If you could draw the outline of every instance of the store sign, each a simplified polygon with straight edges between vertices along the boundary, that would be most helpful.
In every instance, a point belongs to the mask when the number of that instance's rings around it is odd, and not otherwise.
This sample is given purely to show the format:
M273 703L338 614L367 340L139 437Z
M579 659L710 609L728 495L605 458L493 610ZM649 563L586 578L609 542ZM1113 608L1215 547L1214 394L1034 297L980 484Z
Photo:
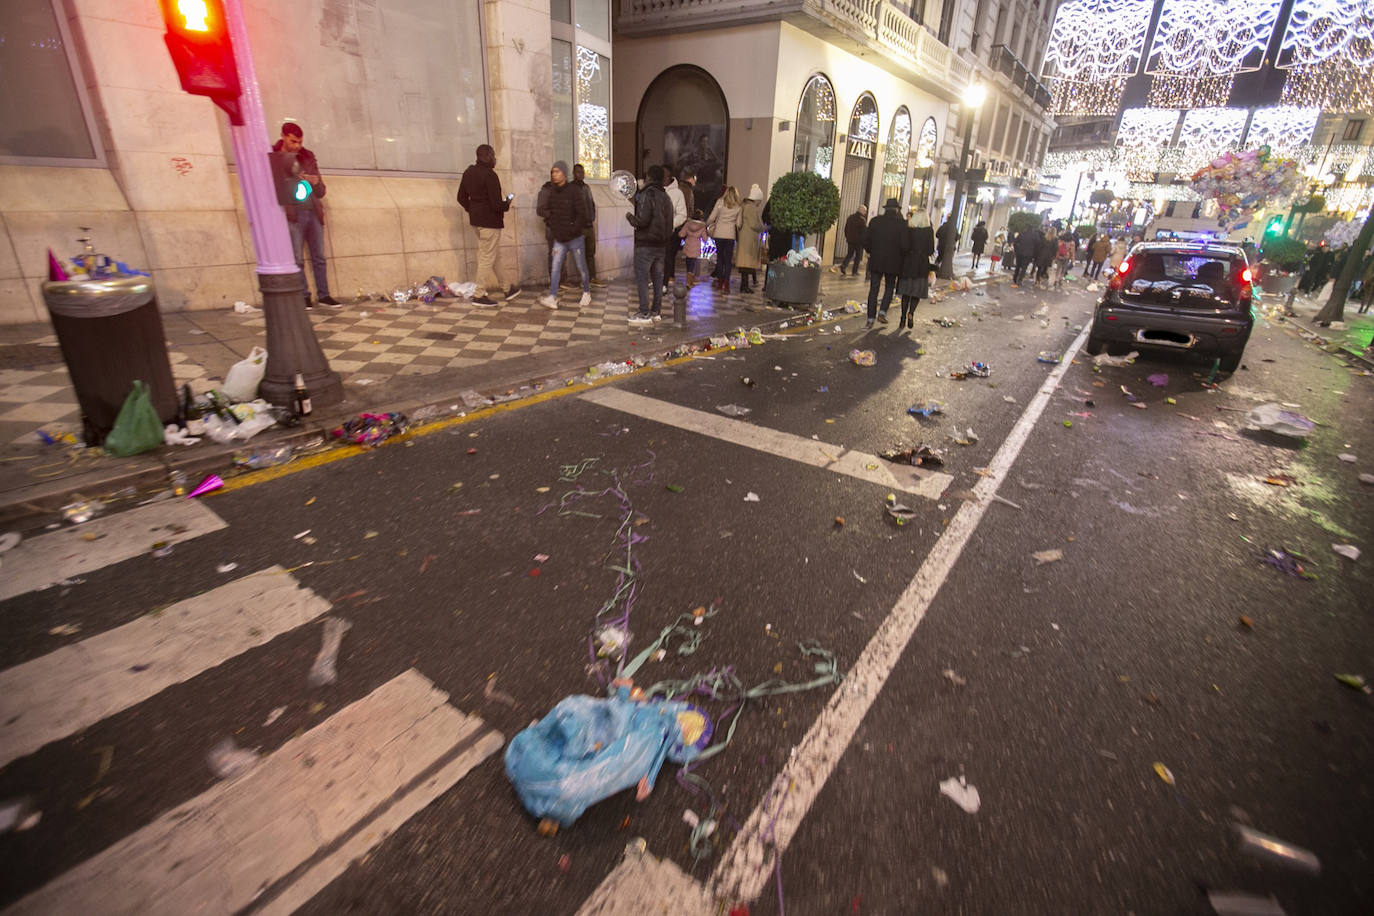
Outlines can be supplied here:
M855 157L870 159L874 159L874 143L868 140L850 139L848 142L848 156Z

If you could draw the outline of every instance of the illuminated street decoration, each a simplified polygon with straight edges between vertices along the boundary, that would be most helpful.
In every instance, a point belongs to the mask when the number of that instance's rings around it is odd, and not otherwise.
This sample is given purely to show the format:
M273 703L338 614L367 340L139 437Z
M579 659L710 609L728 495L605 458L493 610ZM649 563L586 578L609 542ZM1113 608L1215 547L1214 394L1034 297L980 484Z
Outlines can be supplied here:
M584 166L588 178L607 180L610 176L609 80L602 68L609 65L609 59L586 47L578 46L576 75L578 104L576 122L578 159Z
M1056 13L1045 58L1044 73L1049 80L1055 115L1090 115L1114 113L1125 88L1126 79L1138 70L1152 8L1151 0L1070 0L1060 5Z
M928 117L924 123L916 146L917 158L917 168L930 168L934 163L936 156L938 137L937 127L934 119Z
M1255 109L1247 139L1247 146L1267 145L1282 148L1293 147L1309 142L1314 132L1321 112L1319 108L1302 108L1282 105Z
M817 74L809 79L804 89L799 104L793 156L793 171L809 170L829 179L833 167L836 113L833 87L825 76Z
M888 142L885 153L884 166L882 177L883 199L895 197L901 200L905 189L907 164L910 157L912 134L911 118L908 110L903 106L897 110L890 126Z
M1046 153L1040 169L1040 175L1055 176L1076 171L1079 161L1087 163L1087 170L1099 172L1163 172L1180 174L1187 171L1186 165L1201 152L1182 147L1134 147L1112 146ZM1351 182L1374 179L1374 146L1349 144L1324 144L1303 143L1291 146L1278 146L1274 149L1302 164L1319 165ZM1246 148L1256 148L1252 133Z
M1282 0L1164 0L1145 71L1155 76L1147 102L1152 107L1192 108L1224 105L1229 97L1234 74L1258 69L1263 65L1264 55L1278 20Z
M1208 152L1239 144L1243 133L1248 114L1247 109L1222 108L1196 108L1186 112L1178 141L1179 145L1185 145L1191 148L1201 147Z
M1368 111L1374 106L1374 4L1352 0L1296 0L1285 32L1277 65L1290 71L1283 89L1282 102L1287 105L1314 106L1337 112Z
M1123 109L1116 140L1117 144L1129 148L1158 147L1171 142L1180 115L1180 111L1148 108Z

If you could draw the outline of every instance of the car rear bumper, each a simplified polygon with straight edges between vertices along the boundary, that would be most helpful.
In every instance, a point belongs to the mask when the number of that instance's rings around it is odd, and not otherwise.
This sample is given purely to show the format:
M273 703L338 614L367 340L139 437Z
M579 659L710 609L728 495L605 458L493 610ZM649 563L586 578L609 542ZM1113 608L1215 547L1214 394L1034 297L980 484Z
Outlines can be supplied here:
M1124 343L1136 348L1214 353L1239 353L1244 350L1253 327L1253 319L1248 312L1227 316L1212 314L1193 316L1174 313L1159 313L1105 306L1096 309L1091 333L1093 337L1107 343Z

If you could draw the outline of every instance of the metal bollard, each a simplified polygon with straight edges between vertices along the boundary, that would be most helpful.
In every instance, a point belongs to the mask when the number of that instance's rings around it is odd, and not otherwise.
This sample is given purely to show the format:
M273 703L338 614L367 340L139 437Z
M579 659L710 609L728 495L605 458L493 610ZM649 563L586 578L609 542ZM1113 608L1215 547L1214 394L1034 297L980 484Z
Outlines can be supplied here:
M683 330L687 329L686 310L687 288L681 282L675 282L671 290L673 298L673 324L675 328Z

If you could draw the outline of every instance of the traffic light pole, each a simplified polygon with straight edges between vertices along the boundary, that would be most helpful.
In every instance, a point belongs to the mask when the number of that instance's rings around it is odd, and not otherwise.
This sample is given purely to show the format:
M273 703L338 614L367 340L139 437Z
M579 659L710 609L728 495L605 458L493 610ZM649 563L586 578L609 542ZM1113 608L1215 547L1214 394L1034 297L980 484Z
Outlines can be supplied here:
M283 209L278 203L267 152L270 144L241 0L222 0L241 87L239 106L242 124L231 124L230 130L241 188L257 259L257 273L265 313L268 359L259 394L272 404L289 407L293 402L295 372L301 371L316 407L340 403L344 395L341 377L329 367L305 310L304 275L297 265Z
M953 266L956 245L959 237L968 166L975 109L969 112L966 121L960 157L959 176L954 192L954 205L950 218L950 237L946 250L947 256L938 261L937 277L950 280L953 276Z

